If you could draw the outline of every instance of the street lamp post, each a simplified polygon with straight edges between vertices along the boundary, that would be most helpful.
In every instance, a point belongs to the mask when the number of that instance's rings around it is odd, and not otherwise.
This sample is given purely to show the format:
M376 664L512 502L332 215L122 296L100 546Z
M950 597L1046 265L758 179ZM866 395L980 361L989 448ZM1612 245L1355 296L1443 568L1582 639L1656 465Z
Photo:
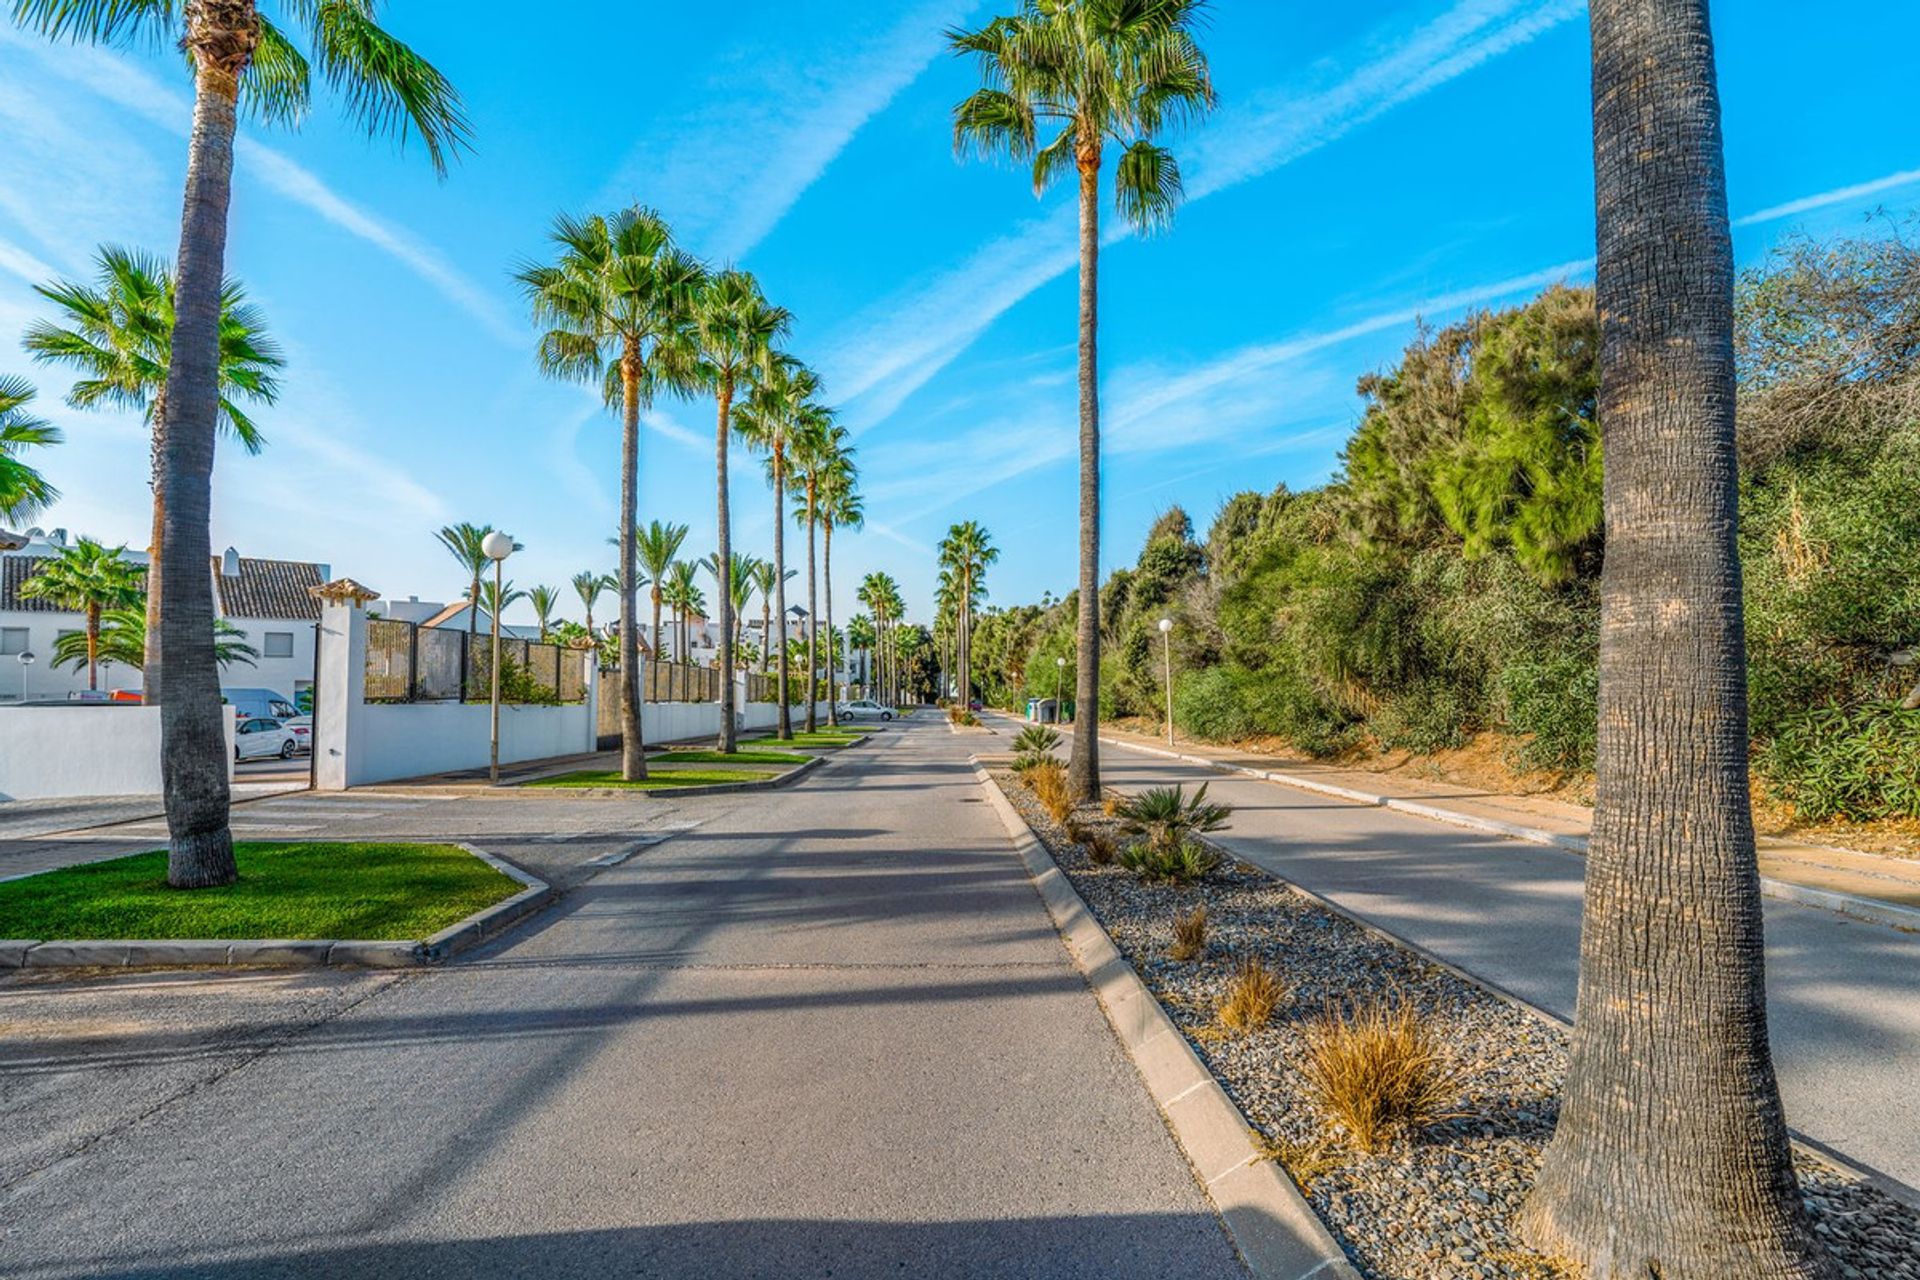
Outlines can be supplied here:
M514 548L513 538L495 529L486 536L482 545L483 552L494 562L496 571L496 591L491 621L491 642L492 648L491 669L490 754L489 780L491 786L499 783L500 699L500 617L503 589L503 564Z
M1063 656L1056 658L1057 675L1056 684L1056 722L1064 723L1064 670L1067 661Z
M1171 673L1170 634L1174 623L1170 618L1164 617L1159 620L1158 626L1163 638L1163 646L1167 743L1170 747L1174 744L1173 707Z

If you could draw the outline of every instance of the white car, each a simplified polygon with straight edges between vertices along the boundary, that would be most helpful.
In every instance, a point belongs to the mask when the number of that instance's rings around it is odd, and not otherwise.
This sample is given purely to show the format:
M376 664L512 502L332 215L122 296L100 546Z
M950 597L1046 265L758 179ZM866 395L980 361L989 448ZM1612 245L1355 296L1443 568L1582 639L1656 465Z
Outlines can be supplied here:
M309 713L280 719L281 726L295 734L297 753L302 754L310 754L312 750L312 717Z
M299 749L298 739L293 731L285 728L277 721L269 718L259 717L241 720L236 727L235 744L235 762L276 756L282 759L291 759Z
M873 717L886 722L894 718L895 713L892 708L871 699L858 699L838 704L836 709L839 716L850 718Z

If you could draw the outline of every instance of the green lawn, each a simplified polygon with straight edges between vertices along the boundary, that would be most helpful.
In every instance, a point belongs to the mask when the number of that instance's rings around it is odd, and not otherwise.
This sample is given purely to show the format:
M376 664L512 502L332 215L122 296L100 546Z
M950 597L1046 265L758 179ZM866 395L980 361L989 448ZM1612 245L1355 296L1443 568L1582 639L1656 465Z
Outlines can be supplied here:
M741 745L747 747L773 746L788 747L840 747L848 744L860 736L862 731L834 731L825 730L812 733L797 731L789 741L772 736L760 737L744 741Z
M524 886L461 848L443 844L289 842L235 844L240 879L232 886L186 891L165 886L166 852L157 851L51 871L0 884L0 937L19 939L316 939L405 940L425 937L520 891Z
M681 750L667 752L649 758L649 763L756 764L789 765L805 764L811 757L791 753L771 751L738 751L727 753L714 750Z
M625 781L618 770L578 771L527 782L525 786L551 788L614 788L636 790L669 790L673 788L764 781L778 776L777 772L725 769L678 769L653 773L642 781Z

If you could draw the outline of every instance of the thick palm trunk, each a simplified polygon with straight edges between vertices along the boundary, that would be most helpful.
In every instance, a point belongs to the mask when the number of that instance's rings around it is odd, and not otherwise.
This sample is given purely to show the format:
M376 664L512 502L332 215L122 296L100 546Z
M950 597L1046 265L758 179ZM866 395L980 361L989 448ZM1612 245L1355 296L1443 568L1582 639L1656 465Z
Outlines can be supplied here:
M784 456L777 444L773 452L774 506L775 612L781 623L777 669L777 736L783 740L791 740L793 733L789 694L790 663L788 646L784 556L784 522L786 518L784 494Z
M101 609L98 604L89 604L86 610L86 635L88 670L88 687L91 692L98 689L99 644Z
M164 595L159 628L166 665L161 711L163 784L170 839L168 882L178 888L226 885L237 878L229 820L230 797L225 725L215 654L209 519L218 396L218 330L231 190L238 84L255 42L256 22L250 0L201 0L188 11L188 43L196 58L195 102L177 269L175 319L168 376L164 447L166 507L162 543Z
M825 599L825 616L827 632L828 720L829 727L838 727L838 691L833 633L831 570L831 550L833 522L830 518L823 522L823 587Z
M1558 1126L1521 1226L1533 1245L1583 1264L1591 1280L1805 1280L1834 1274L1808 1229L1768 1049L1761 906L1750 807L1741 582L1738 554L1732 317L1733 278L1712 45L1704 0L1593 0L1591 11L1598 242L1597 297L1603 324L1599 413L1605 453L1606 556L1603 574L1596 805L1586 883L1575 1035Z
M1100 799L1098 748L1100 639L1098 597L1099 551L1099 420L1097 374L1097 289L1099 238L1099 153L1097 147L1085 149L1079 159L1080 296L1079 300L1080 567L1078 593L1076 703L1068 775L1069 792L1081 803Z
M719 388L716 448L717 496L717 542L716 574L718 581L720 672L720 726L716 744L718 751L730 753L736 750L733 615L728 466L730 435L730 411L733 388L732 377L723 377Z
M165 519L165 428L166 398L164 388L154 399L150 443L150 485L153 494L144 605L146 626L143 658L142 696L145 705L158 705L164 681L161 637L164 529Z
M636 534L639 451L639 391L640 363L637 343L628 341L622 357L623 404L619 574L620 590L619 662L621 671L619 707L622 743L622 779L632 781L647 777L642 710L644 699L635 606L638 588ZM657 641L658 603L655 607L655 633Z
M809 478L807 488L808 610L806 651L807 663L805 728L808 733L817 732L817 686L818 682L817 639L818 606L816 568L816 542L815 489L813 481Z

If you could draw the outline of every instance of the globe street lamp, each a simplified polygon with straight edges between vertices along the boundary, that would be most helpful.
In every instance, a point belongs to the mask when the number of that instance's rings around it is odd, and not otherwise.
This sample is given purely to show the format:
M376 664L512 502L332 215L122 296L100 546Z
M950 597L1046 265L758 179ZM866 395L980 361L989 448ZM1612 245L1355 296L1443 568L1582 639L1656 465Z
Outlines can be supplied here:
M500 614L503 591L503 562L515 549L513 538L495 529L487 534L482 544L483 553L496 564L496 592L491 613L492 662L490 728L490 785L497 785L499 780L500 702Z
M1171 618L1164 617L1157 623L1163 638L1163 645L1166 713L1166 728L1167 742L1170 747L1174 744L1173 707L1171 676L1170 635L1173 625Z
M1064 669L1066 665L1066 660L1063 656L1056 658L1057 675L1056 686L1056 722L1064 722L1064 700L1063 696L1064 680Z

